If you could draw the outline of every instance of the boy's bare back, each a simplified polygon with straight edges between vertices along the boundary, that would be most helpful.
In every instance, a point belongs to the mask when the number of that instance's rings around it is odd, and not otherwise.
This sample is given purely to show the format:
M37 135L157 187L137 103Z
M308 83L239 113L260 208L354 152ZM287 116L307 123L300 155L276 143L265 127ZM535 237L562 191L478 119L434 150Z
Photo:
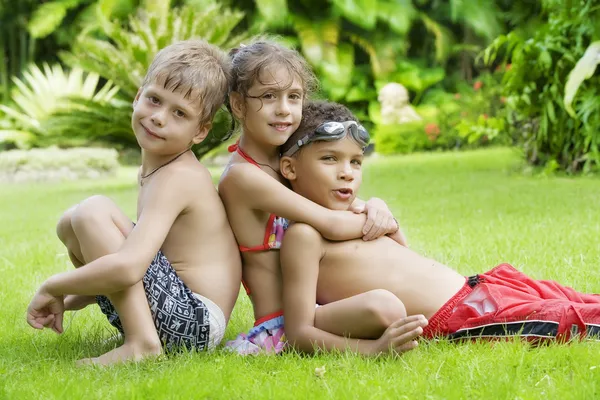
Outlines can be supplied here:
M389 237L383 237L372 241L354 240L342 242L334 242L326 240L313 228L307 225L296 224L289 228L286 234L286 251L290 250L289 246L302 246L302 253L311 252L321 256L318 265L317 304L327 304L362 293L377 289L385 289L396 295L404 304L408 315L423 314L427 319L433 314L464 285L465 279L462 275L444 265L420 255L406 247L400 245ZM304 262L303 269L308 265Z
M225 210L212 181L210 173L196 158L193 153L189 152L171 164L162 168L153 179L140 186L138 201L138 226L147 218L159 218L177 208L182 209L172 224L161 249L181 279L192 291L208 298L216 303L228 319L237 297L241 275L241 264L236 242L229 225Z

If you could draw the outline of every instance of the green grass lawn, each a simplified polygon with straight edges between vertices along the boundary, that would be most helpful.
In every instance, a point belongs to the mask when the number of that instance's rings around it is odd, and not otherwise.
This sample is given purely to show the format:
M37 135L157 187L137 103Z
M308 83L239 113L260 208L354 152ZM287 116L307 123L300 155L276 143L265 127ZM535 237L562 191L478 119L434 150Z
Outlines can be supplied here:
M135 216L135 170L123 169L117 178L91 182L0 186L0 398L4 399L207 398L307 398L487 398L498 399L577 398L588 399L600 396L600 343L576 343L535 348L518 341L467 344L425 343L405 356L368 359L346 354L306 356L291 353L281 356L240 357L220 351L210 354L184 354L152 361L105 368L73 366L76 359L97 355L110 349L105 341L114 333L96 306L66 316L64 335L32 330L25 322L25 309L34 291L49 275L70 268L69 261L53 230L63 210L90 195L100 193L112 197L131 217ZM414 249L451 266L466 275L487 271L500 262L508 262L535 278L554 279L585 292L600 292L600 233L599 182L598 178L523 177L518 155L505 148L464 153L449 153L368 159L360 197L381 196L396 213ZM241 294L225 337L230 339L253 324L249 300ZM321 378L315 376L315 368L325 366L326 372Z

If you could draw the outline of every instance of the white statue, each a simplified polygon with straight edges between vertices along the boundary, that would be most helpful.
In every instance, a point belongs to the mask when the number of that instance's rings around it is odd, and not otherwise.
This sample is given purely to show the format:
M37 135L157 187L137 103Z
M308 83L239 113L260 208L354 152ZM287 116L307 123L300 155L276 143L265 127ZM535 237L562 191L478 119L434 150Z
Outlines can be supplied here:
M401 124L410 122L423 120L420 116L409 103L409 98L407 89L402 85L398 83L389 83L382 88L379 92L378 99L381 105L381 120L383 124Z

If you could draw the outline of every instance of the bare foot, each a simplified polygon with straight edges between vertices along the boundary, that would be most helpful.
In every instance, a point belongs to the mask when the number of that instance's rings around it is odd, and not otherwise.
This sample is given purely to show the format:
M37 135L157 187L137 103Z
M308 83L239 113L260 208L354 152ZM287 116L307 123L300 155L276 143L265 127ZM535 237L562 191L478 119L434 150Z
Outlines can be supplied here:
M132 361L137 362L147 358L158 356L162 354L162 346L149 346L147 345L143 346L136 343L126 343L121 346L110 351L98 357L81 359L76 362L76 366L89 365L107 365Z

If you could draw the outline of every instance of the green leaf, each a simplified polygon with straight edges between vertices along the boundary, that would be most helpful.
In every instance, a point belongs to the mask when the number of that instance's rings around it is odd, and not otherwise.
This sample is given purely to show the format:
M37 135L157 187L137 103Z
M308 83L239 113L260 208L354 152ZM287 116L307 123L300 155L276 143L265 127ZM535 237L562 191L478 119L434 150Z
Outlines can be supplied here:
M68 73L64 72L61 66L57 64L52 66L44 63L42 71L38 66L32 65L24 71L21 79L13 78L16 88L12 93L13 106L0 105L0 109L13 120L10 130L27 130L39 137L46 135L45 131L41 128L45 120L54 113L61 110L69 110L72 106L68 99L73 95L85 99L95 99L99 101L110 101L118 90L112 83L108 82L96 93L99 76L93 73L85 75L81 69L75 68Z
M377 101L372 101L369 103L368 110L368 114L370 119L374 124L379 125L382 123L381 118L381 104Z
M572 107L573 100L579 88L583 81L590 78L594 73L596 68L600 63L600 41L596 41L589 46L584 54L569 74L565 87L564 100L564 105L566 110L572 117L576 116L575 112Z
M377 14L380 19L386 21L394 32L401 35L406 35L410 29L413 21L418 15L417 11L410 0L399 0L389 1L379 0L378 3Z
M440 82L445 78L445 70L442 68L435 68L431 69L424 69L420 71L419 76L422 82L423 90Z
M66 15L68 10L77 6L85 0L57 0L42 4L34 11L32 17L27 26L29 33L35 38L43 38L54 32L61 24Z
M345 101L349 102L353 102L364 101L373 98L375 94L374 90L370 90L356 86L352 86L346 95Z
M461 21L479 35L490 40L496 37L503 31L499 19L502 14L501 10L496 6L495 2L487 0L450 0L451 14L451 19L456 22Z
M374 28L376 24L378 5L378 0L331 0L335 7L339 9L344 17L355 24L365 29L370 30Z
M171 0L143 0L143 9L147 11L150 15L151 14L166 16L170 12L170 8Z
M538 62L547 70L551 68L552 66L552 58L549 52L545 50L541 51L538 57Z
M288 9L287 0L254 0L258 10L269 26L274 28L278 27L285 26L288 15Z
M323 59L324 45L321 39L321 35L318 23L313 23L299 16L295 16L293 22L295 31L296 31L300 41L302 49L304 55L311 65L316 66L320 65Z
M322 75L324 79L324 86L332 99L336 101L342 99L346 93L351 83L352 77L352 73L354 66L354 49L352 45L346 43L342 43L337 47L336 56L334 60L324 60L321 66Z
M18 148L22 149L29 148L34 141L35 137L31 132L22 130L0 130L0 143L6 143L4 142L14 143Z
M432 33L435 37L436 60L440 62L445 62L450 55L450 52L454 39L452 32L447 28L435 21L425 14L421 12L420 16L423 23L428 31Z
M549 120L553 123L557 122L556 121L556 116L553 102L551 101L547 101L546 104L546 110Z

